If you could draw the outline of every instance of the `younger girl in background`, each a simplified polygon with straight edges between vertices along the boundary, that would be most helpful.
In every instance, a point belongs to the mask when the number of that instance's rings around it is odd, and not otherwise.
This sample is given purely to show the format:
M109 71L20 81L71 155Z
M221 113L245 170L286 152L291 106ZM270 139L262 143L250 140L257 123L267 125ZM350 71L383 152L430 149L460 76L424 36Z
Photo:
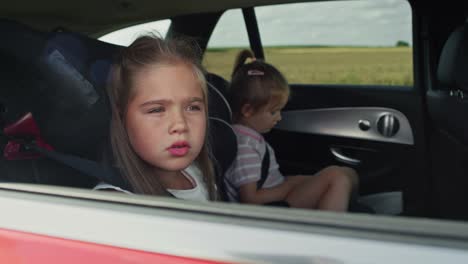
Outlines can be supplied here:
M265 140L261 134L270 131L281 118L281 111L288 101L290 91L286 79L275 67L265 62L255 59L251 51L245 50L240 52L236 60L229 91L230 101L233 112L234 130L236 134L238 143L238 151L236 159L228 171L225 180L230 200L256 204L266 204L284 201L291 207L343 211L347 210L350 196L353 189L357 187L358 178L356 172L349 167L330 166L323 169L314 175L305 176L301 175L284 177L281 173L272 148ZM266 179L261 187L256 185L261 179L262 165L265 154L270 156ZM245 63L250 58L251 62Z
M150 36L144 36L137 39L128 47L123 49L113 69L111 84L108 91L112 110L112 115L110 135L113 157L119 170L128 183L133 193L173 196L184 199L201 201L217 199L213 169L210 161L207 134L207 115L208 111L206 82L199 58L192 46L181 40L165 40ZM129 192L102 182L95 189L111 189Z

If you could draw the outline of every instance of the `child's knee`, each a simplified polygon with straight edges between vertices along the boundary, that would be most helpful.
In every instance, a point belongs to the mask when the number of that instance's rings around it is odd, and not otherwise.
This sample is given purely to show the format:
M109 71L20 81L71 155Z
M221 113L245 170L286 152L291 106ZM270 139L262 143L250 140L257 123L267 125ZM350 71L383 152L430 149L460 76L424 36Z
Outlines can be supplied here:
M356 171L354 169L347 167L333 165L324 169L324 171L326 175L329 179L330 180L336 184L343 185L350 189L356 188L357 185L358 187L359 182L358 175Z
M321 174L324 174L331 177L335 177L335 176L343 174L344 170L343 172L342 167L335 165L331 165L321 170Z
M347 167L341 167L342 170L344 174L350 180L353 187L357 187L359 184L359 177L357 173L353 168Z

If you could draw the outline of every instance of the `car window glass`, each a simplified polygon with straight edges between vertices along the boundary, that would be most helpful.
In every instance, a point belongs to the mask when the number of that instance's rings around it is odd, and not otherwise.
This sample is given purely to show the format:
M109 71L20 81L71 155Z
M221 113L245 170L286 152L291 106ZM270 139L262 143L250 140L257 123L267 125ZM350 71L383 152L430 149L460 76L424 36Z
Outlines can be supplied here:
M380 0L378 1L346 1L307 3L259 7L255 9L257 16L261 37L264 44L268 46L265 50L267 60L281 69L291 83L362 84L401 85L412 85L413 81L411 37L411 8L407 1L401 0Z
M171 19L164 19L166 20L161 20L143 24L133 26L118 30L107 34L99 38L99 40L110 43L119 45L126 46L130 45L138 36L150 33L151 34L155 34L164 38L166 35L171 23Z
M377 1L334 1L264 6L255 8L261 37L264 48L266 60L279 68L285 75L290 83L323 84L347 84L396 85L413 86L411 7L406 0L379 0ZM216 26L216 31L224 34L213 35L207 54L209 61L208 68L228 79L237 49L248 46L247 41L241 43L241 39L247 37L243 22L232 22L228 28L222 21ZM234 28L234 24L245 30Z
M203 64L208 71L218 74L229 80L236 55L242 48L249 48L249 41L243 16L240 9L234 9L226 12L222 15L215 28L208 43L208 47L204 57Z

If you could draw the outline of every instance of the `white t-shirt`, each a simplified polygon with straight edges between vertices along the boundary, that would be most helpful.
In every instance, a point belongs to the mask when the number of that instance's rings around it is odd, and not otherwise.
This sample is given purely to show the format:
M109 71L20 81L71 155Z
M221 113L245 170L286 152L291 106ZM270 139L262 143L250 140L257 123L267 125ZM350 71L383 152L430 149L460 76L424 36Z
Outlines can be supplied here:
M190 189L179 190L173 189L167 189L167 191L177 198L185 200L198 201L208 201L209 199L208 191L204 182L201 170L195 165L191 164L190 166L183 170L182 169L182 174L191 182L194 188ZM98 190L111 189L129 194L134 194L117 186L115 186L102 182L94 186L93 190Z
M205 201L209 200L209 197L207 189L203 179L202 173L198 167L194 165L190 165L190 166L183 170L182 169L182 173L195 187L191 189L185 189L181 190L173 189L168 189L166 190L177 198L186 200L197 201Z

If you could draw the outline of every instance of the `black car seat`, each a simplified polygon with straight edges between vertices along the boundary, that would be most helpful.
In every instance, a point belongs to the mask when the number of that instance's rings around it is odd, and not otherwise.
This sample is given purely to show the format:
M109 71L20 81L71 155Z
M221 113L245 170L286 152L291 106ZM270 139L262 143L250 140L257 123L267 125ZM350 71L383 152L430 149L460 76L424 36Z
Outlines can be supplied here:
M0 29L4 29L9 34L5 36L10 41L0 44L0 56L11 57L13 62L20 65L15 72L15 81L24 80L23 90L13 99L5 97L6 105L14 101L25 108L21 112L31 112L39 128L42 138L58 152L85 160L100 162L102 151L105 147L101 142L107 142L107 136L109 128L110 114L105 87L113 57L121 47L90 38L76 33L64 31L47 33L39 32L17 23L9 21L0 21ZM230 109L222 92L209 83L210 122L210 135L217 174L222 183L222 176L234 158L235 153L226 150L236 147L235 137L229 125L230 119ZM79 178L87 183L77 187L90 186L96 183L96 179L82 173L66 177L72 184L63 184L70 186ZM2 164L7 168L11 167L11 161L2 160ZM30 182L49 183L39 181L36 174ZM60 174L46 171L45 174ZM43 157L41 160L51 161ZM120 178L115 182L122 182ZM28 174L24 172L20 175Z
M5 126L9 126L12 131L17 127L23 126L17 123L27 113L38 107L38 101L36 95L41 93L43 87L35 81L39 78L37 61L46 44L47 34L37 31L18 23L7 20L0 20L0 30L4 38L0 44L0 57L2 61L0 71L0 80L2 84L0 91L0 102L2 106L2 131ZM22 149L14 159L7 159L4 154L0 159L0 181L7 182L44 183L55 185L87 187L92 186L91 178L81 177L78 172L51 160L36 155L35 157L28 151ZM3 136L0 141L3 150L9 140ZM29 135L20 134L15 136L29 138Z
M427 99L429 112L434 128L430 136L431 149L431 169L433 192L432 198L434 203L436 217L468 220L468 208L464 205L468 198L468 126L466 120L468 111L468 25L465 21L465 24L458 27L450 34L442 49L437 69L438 86L428 91Z
M221 119L230 124L232 123L232 111L227 96L228 92L229 82L220 76L213 73L207 73L206 78L209 91L210 91L209 96L209 105L213 106L210 110L210 117Z
M227 91L229 83L221 77L212 73L207 73L206 76L209 93L209 98L210 134L212 145L213 155L216 160L217 180L217 184L223 201L228 201L224 179L225 172L226 172L234 160L237 153L237 140L231 126L232 120L232 112L227 97Z

